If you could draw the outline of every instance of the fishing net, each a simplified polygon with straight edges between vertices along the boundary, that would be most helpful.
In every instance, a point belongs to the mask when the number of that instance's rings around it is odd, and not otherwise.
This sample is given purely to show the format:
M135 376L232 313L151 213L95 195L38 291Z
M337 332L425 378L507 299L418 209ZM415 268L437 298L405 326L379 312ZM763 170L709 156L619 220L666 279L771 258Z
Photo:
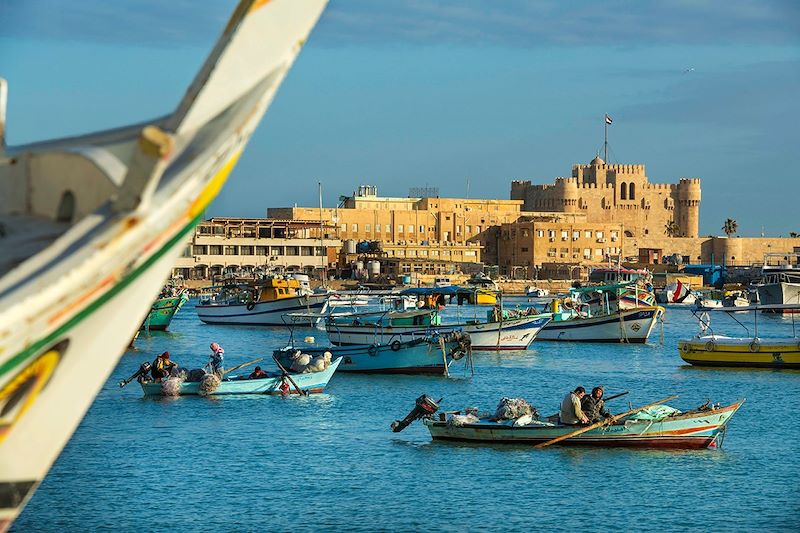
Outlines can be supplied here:
M521 398L509 398L505 397L500 400L496 410L494 420L516 420L525 415L529 415L533 418L538 418L538 411L525 400Z
M290 369L296 372L303 372L311 361L311 356L307 354L304 354L298 351L291 357L292 361Z
M176 373L176 375L170 377L162 381L161 386L163 395L168 396L175 397L180 395L181 387L185 379L186 375L185 373Z
M631 416L629 420L659 420L670 416L674 416L680 414L680 411L667 405L655 405L657 406L652 406Z
M199 394L203 396L209 395L215 391L220 385L221 381L218 375L214 373L208 373L203 376L200 382L199 389Z
M199 369L193 369L189 371L186 380L188 382L200 382L206 373L205 370L197 368Z
M457 427L462 426L466 424L470 424L479 422L479 418L473 414L469 413L470 414L460 415L455 414L448 417L447 422L447 426L453 426Z

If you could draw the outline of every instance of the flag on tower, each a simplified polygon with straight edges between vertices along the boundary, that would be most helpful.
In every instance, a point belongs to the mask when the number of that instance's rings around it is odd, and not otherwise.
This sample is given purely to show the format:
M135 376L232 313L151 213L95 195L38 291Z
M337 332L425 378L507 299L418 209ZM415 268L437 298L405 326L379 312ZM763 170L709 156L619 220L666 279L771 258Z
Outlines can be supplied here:
M605 123L609 125L612 124L613 121L611 117L607 114L605 114Z

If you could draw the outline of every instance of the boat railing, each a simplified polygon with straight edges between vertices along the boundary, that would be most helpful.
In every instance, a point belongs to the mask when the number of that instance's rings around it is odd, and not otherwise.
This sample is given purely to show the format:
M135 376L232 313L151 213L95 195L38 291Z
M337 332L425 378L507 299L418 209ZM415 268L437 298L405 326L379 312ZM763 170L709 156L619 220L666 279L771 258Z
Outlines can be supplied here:
M745 330L748 337L750 337L750 330L744 323L737 319L734 313L750 311L753 311L753 325L754 331L753 337L758 339L758 321L759 311L772 310L800 310L800 304L760 304L740 307L724 307L693 309L692 313L701 325L701 333L707 330L713 338L715 335L710 325L710 319L709 312L725 313ZM790 313L792 324L792 333L793 337L797 337L797 327L795 319L795 313Z

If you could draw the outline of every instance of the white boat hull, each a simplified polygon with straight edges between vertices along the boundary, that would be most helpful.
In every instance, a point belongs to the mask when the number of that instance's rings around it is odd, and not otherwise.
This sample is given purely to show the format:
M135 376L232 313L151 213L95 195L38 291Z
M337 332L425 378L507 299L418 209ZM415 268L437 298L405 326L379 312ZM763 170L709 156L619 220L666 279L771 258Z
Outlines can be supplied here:
M501 323L495 322L491 323L469 324L463 326L463 330L470 335L471 345L474 350L526 350L543 327L550 322L550 317L527 317L518 319L506 320Z
M210 324L269 326L283 326L290 323L296 324L306 321L311 327L317 322L316 318L305 316L301 319L287 316L289 314L321 314L325 313L328 295L322 294L309 295L289 298L268 302L260 302L248 304L241 303L233 304L213 303L195 306L200 321Z
M649 307L623 311L610 315L588 318L578 318L562 321L552 321L540 331L536 339L546 341L610 342L645 343L656 322L663 313L663 308L657 307Z

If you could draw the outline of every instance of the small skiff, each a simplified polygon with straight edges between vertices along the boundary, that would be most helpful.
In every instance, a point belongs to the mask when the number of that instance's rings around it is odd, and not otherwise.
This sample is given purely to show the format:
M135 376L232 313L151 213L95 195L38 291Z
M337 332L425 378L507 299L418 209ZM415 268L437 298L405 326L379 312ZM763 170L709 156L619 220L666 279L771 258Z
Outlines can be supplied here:
M263 378L249 379L246 375L225 377L220 384L210 395L216 396L239 394L279 395L284 394L280 387L285 381L288 386L287 394L299 394L298 390L285 376L282 372L270 372ZM326 387L342 360L341 358L334 359L328 368L320 372L302 373L294 373L288 374L299 388L308 393L321 393ZM163 396L162 384L153 382L142 382L141 386L146 396ZM179 395L200 395L200 382L183 382L180 387Z
M720 446L728 422L745 400L723 407L705 407L655 420L624 419L614 424L600 427L559 442L564 445L590 445L594 446L693 449L701 449ZM423 418L423 422L429 430L434 440L527 444L535 445L572 433L581 426L553 424L533 421L527 425L516 425L514 420L497 422L481 418L475 423L453 424L445 413L441 413L437 419L430 417Z
M800 368L800 338L795 337L777 338L766 338L750 337L738 338L715 335L706 335L687 340L680 340L678 346L681 358L692 365L707 366L748 367L761 368Z

